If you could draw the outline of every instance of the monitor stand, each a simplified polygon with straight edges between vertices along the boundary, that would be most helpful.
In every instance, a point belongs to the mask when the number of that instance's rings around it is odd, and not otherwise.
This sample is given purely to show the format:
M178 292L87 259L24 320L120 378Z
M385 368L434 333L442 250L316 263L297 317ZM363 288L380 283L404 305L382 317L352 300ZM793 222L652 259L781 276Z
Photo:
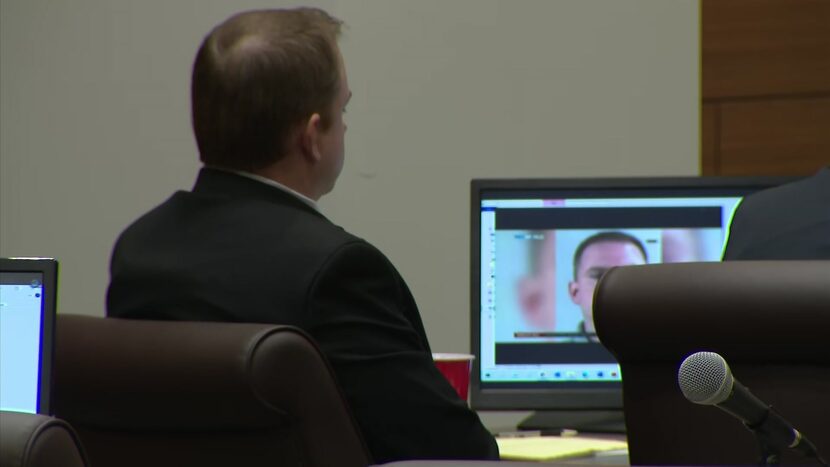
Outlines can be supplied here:
M564 429L571 429L581 432L606 433L625 433L623 410L545 410L535 412L518 424L518 430L525 430L556 431Z

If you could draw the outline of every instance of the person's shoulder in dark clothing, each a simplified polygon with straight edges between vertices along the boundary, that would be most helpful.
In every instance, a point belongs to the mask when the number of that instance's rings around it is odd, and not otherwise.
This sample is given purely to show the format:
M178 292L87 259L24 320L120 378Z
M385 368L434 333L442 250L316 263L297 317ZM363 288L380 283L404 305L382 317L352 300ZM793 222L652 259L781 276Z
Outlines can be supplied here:
M723 260L769 260L830 259L830 167L825 167L813 176L755 193L747 197L739 206L731 223L729 236Z

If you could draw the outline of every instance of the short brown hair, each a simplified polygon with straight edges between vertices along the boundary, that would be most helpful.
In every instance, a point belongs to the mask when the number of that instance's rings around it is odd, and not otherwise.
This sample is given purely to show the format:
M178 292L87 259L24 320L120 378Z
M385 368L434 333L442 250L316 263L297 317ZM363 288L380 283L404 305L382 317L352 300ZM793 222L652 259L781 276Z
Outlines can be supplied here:
M339 89L340 75L337 42L342 22L319 9L299 8L287 10L265 10L244 12L233 16L212 30L202 43L193 66L191 89L193 127L202 162L207 165L249 171L261 169L279 160L285 153L287 141L295 127L314 113L320 113L324 129L330 124L332 104Z
M575 281L578 277L578 271L582 260L582 256L585 250L590 246L597 243L608 242L629 243L635 246L642 254L645 262L648 262L648 255L642 242L637 237L623 232L615 231L606 231L597 233L585 239L580 243L575 251L573 261L573 272Z

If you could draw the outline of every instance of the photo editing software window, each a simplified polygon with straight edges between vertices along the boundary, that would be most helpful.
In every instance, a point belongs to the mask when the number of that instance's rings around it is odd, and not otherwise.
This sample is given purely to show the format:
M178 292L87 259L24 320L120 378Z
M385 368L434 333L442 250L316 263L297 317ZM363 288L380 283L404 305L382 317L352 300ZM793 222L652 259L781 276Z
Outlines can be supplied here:
M542 196L517 199L502 199L495 196L482 196L480 210L480 382L487 388L544 387L604 387L621 381L620 368L613 356L598 342L593 323L592 304L595 284L610 267L654 263L720 260L732 216L741 196L689 196L603 197L551 199Z
M41 322L43 299L42 277L39 273L7 272L0 274L0 409L19 412L36 413L38 408L40 357Z

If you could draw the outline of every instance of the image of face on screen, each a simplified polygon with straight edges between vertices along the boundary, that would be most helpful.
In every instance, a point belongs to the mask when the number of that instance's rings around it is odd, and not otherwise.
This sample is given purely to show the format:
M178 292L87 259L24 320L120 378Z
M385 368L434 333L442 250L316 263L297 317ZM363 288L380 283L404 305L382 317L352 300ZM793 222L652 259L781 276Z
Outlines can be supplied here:
M716 229L703 229L676 228L672 229L664 229L661 236L662 240L662 263L704 261L716 261L720 258L716 251L714 254L707 254L707 244L717 244L720 240L720 232ZM718 237L715 241L708 240L707 235L711 238L713 234Z
M532 329L554 331L556 322L556 295L550 284L555 284L556 280L556 231L547 231L529 235L532 240L528 244L528 260L530 273L518 281L517 299L524 320Z
M555 337L562 332L561 339L582 341L573 334L594 333L591 309L593 291L598 280L607 269L616 266L647 263L648 254L641 240L633 235L621 232L572 231L550 231L511 233L509 240L522 241L526 249L527 259L525 275L516 282L515 298L518 303L522 324L517 324L515 329L543 332L546 337ZM642 232L656 238L659 234L652 231ZM654 240L651 249L660 246ZM508 272L503 268L499 268L502 274ZM528 337L541 335L532 333Z
M536 231L502 230L496 236L497 255L495 281L495 301L499 324L496 330L497 339L502 342L550 341L580 343L596 341L592 310L593 293L600 276L611 267L649 263L691 261L718 261L722 247L723 237L720 229L655 229L649 228L617 230L591 229L569 229Z
M622 232L600 232L584 240L577 248L574 254L574 277L568 286L569 295L574 304L578 305L582 311L583 317L583 328L585 332L591 334L595 333L592 310L594 290L598 281L607 270L616 266L639 265L648 263L645 248L640 240L633 236Z

